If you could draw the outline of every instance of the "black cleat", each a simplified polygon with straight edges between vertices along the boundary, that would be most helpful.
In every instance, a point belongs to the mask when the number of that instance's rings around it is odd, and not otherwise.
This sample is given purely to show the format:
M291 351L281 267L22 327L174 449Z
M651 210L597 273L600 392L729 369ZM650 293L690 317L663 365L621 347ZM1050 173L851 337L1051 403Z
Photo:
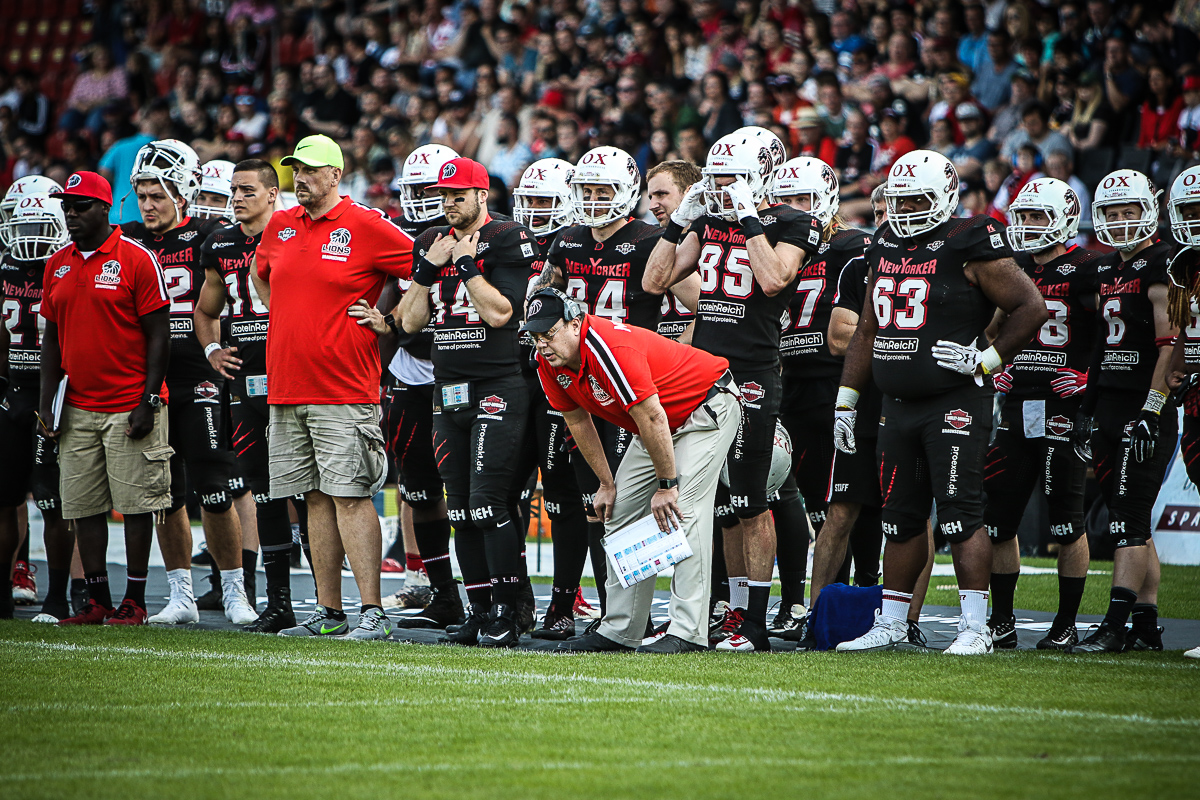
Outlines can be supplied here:
M242 627L245 632L272 634L288 628L296 627L296 617L290 606L278 606L269 602L257 619Z
M802 637L797 643L796 652L810 652L817 651L817 643L815 639L815 635L813 630L810 626L806 624L804 633Z
M906 643L914 647L924 648L928 648L927 640L917 621L911 620L907 620L908 632Z
M471 604L468 615L464 623L456 630L450 633L442 640L446 643L470 646L478 646L481 632L488 627L490 621L489 616L489 610L479 604Z
M800 641L803 637L807 624L807 612L802 605L795 604L789 607L782 606L772 622L768 626L768 635L788 641Z
M583 635L589 635L597 632L603 618L598 618L591 621L586 627Z
M1015 615L1009 615L1008 617L999 619L994 617L987 622L988 626L991 631L994 649L1004 649L1009 650L1016 649L1018 645L1018 639L1015 627Z
M454 625L461 625L467 620L459 593L457 581L451 581L434 589L433 597L427 606L420 613L410 616L400 616L395 619L394 627L400 629L438 629L445 630Z
M577 635L573 613L569 611L565 614L559 614L552 608L547 613L543 620L542 626L534 630L531 635L535 639L564 641Z
M514 618L515 610L507 605L498 603L493 605L489 614L487 626L480 633L478 641L479 646L493 648L513 648L519 643L520 633Z
M1119 628L1101 624L1087 637L1072 649L1072 653L1092 653L1101 652L1120 653L1125 649L1126 639L1126 631L1124 627Z
M70 604L72 613L67 616L78 616L88 605L90 598L86 585L81 581L77 588L73 579L70 591Z
M640 653L663 654L676 654L696 652L706 652L708 648L683 639L671 634L664 634L655 641L638 647L635 652Z
M196 597L197 610L220 611L224 611L223 596L218 577L211 574L206 577L210 584L210 590L204 594Z
M1142 628L1132 628L1127 632L1125 647L1125 652L1138 651L1163 651L1162 634L1165 628L1156 626L1153 630Z
M536 624L536 600L531 582L526 576L520 584L517 597L512 607L513 618L519 633L525 633L533 630Z
M1035 649L1042 650L1054 650L1071 653L1079 641L1077 630L1074 624L1069 627L1059 631L1051 629L1044 638L1038 641Z
M634 648L629 647L609 639L597 632L592 632L570 639L559 644L556 650L568 652L633 652Z

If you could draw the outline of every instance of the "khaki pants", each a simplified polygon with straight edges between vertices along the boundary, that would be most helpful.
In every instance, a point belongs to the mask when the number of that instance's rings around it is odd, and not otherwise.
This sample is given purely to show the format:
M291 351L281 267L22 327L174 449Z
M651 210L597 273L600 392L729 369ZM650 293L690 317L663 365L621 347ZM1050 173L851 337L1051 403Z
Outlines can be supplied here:
M380 409L378 404L309 405L271 405L267 439L270 462L270 495L276 498L297 495L316 490L333 497L372 497L381 487L386 477L385 442L379 425Z
M723 391L697 409L672 438L679 481L679 507L683 517L683 531L694 555L675 565L669 609L671 635L708 647L708 607L711 573L713 510L720 471L739 426L741 406L735 397ZM616 497L612 519L606 523L606 531L615 532L649 515L651 500L658 488L656 471L640 436L634 438L615 475ZM624 589L610 567L608 575L606 613L598 632L609 639L634 648L643 640L655 589L655 581L649 579Z
M60 489L63 519L81 519L114 510L122 514L152 513L165 509L170 505L170 485L169 462L174 450L167 444L168 410L164 405L157 413L152 431L140 440L124 435L130 412L104 413L65 406L59 445Z

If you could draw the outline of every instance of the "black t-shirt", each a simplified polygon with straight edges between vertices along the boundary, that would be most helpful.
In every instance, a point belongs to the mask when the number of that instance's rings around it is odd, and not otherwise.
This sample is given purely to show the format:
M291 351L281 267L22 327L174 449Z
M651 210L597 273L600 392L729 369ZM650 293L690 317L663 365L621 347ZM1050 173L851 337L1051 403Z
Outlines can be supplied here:
M435 380L440 383L501 377L519 373L522 358L518 338L525 294L531 273L544 262L534 236L526 227L512 221L492 219L481 228L476 260L485 280L512 304L513 313L506 324L497 329L488 326L473 307L466 286L452 261L441 267L430 293L434 339L432 352ZM445 225L428 228L416 241L414 271L418 270L425 254L439 233L449 235L450 227Z
M797 379L836 377L841 374L843 358L830 352L826 338L830 323L830 316L838 289L838 280L847 264L854 260L863 260L864 250L872 239L857 228L837 232L830 241L821 243L817 253L800 269L798 281L787 312L787 323L780 338L780 351L785 377Z
M45 261L25 262L16 260L6 253L0 263L0 292L2 323L9 331L8 366L8 378L13 385L36 387L40 384L40 351L41 335L44 325L39 313L43 294Z
M1099 284L1099 313L1097 341L1103 350L1100 365L1099 387L1110 389L1148 391L1158 357L1157 335L1154 320L1153 304L1148 296L1150 287L1159 284L1169 285L1167 269L1172 247L1167 241L1157 240L1129 261L1124 261L1118 251L1101 256L1097 265Z
M268 324L268 309L259 296L250 274L251 266L261 235L247 236L242 230L240 224L234 223L219 228L208 236L201 247L200 264L204 270L214 270L219 274L226 288L226 312L222 327L228 326L228 342L237 347L236 356L243 361L240 371L240 375L263 375L266 370L266 343Z
M170 336L171 352L167 375L168 383L183 382L216 381L221 379L205 357L193 329L193 315L205 277L200 258L202 246L210 234L227 223L219 220L201 220L187 216L181 225L161 235L151 234L141 222L122 224L122 230L127 236L137 240L153 252L162 268L170 304Z
M794 280L780 293L770 297L765 293L752 272L744 234L739 224L705 215L691 225L691 229L701 240L698 267L701 284L692 346L728 359L736 371L759 371L778 367L781 327L798 280ZM821 232L820 223L809 214L778 204L759 213L765 236L772 247L782 242L796 246L811 257L819 249Z
M861 317L870 278L866 257L849 259L838 278L838 288L834 300L834 307L846 309ZM872 438L877 437L879 419L882 413L882 395L873 382L867 385L861 394L856 407L858 411L855 428L857 436Z
M605 317L615 322L656 330L660 314L661 297L644 291L641 285L646 262L662 233L661 228L639 220L631 220L604 242L595 241L591 228L582 225L569 227L560 231L548 253L549 262L561 270L567 282L566 293L586 308L589 314Z
M1095 340L1097 273L1099 253L1073 245L1061 256L1043 265L1037 265L1028 253L1017 253L1015 260L1038 287L1046 302L1049 318L1026 348L1014 358L1010 371L1014 380L1007 397L1017 399L1052 399L1056 397L1050 385L1060 368L1069 368L1083 372L1089 369Z
M1003 224L989 217L953 218L915 239L903 239L893 233L890 225L879 230L865 255L873 277L869 296L879 323L873 349L872 369L875 382L885 395L905 399L930 397L974 385L974 377L939 367L930 350L940 340L977 345L995 310L994 304L964 274L966 263L1011 258L1013 254L1006 241Z

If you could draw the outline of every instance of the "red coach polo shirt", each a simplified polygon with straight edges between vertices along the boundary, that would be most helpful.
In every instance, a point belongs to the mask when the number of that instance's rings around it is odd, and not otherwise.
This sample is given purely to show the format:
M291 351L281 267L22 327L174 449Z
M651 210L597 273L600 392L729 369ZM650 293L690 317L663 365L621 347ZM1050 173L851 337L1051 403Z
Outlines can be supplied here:
M640 432L627 409L655 394L666 413L671 431L677 430L704 400L708 392L728 368L728 360L676 342L645 329L612 322L605 318L587 315L581 328L580 341L581 368L579 372L552 367L539 354L538 361L539 378L551 406L562 413L580 408L635 433Z
M161 269L153 254L140 243L123 235L117 226L105 242L85 260L75 244L70 244L50 256L44 274L44 292L40 314L57 325L63 367L68 376L67 404L84 410L109 413L131 411L138 406L145 392L147 347L138 317L166 307L169 302Z
M273 404L353 404L378 403L381 367L377 335L346 314L349 307L362 298L374 307L388 276L410 278L413 240L379 212L357 204L345 197L327 213L314 221L301 206L276 212L266 227L256 253L258 276L271 284L267 347L268 403Z

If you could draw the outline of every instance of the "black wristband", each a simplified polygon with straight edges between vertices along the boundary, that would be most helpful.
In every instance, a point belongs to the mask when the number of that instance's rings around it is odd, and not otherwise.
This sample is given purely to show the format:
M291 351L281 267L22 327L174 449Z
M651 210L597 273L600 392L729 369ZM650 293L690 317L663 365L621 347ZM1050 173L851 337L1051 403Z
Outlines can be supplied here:
M481 276L482 274L475 261L474 257L467 255L462 255L455 262L455 266L463 279L469 281L472 277Z
M658 484L660 490L667 490L678 487L679 482L677 477L673 478L659 479Z
M678 244L684 232L684 227L674 221L669 219L668 223L662 237L667 242L673 244Z
M751 216L739 221L741 227L747 241L752 238L759 235L763 235L764 231L760 220L757 217Z

